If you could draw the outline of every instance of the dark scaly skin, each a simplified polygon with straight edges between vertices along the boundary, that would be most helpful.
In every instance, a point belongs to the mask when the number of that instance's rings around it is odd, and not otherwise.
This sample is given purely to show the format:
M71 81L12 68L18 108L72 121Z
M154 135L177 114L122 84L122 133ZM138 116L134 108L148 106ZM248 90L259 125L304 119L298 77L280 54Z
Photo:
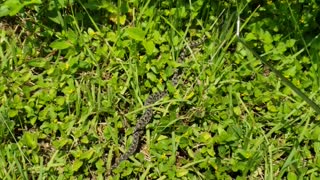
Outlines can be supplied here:
M153 111L151 107L148 107L144 113L139 119L134 129L133 136L133 141L127 152L121 155L119 159L111 166L111 171L117 167L118 167L121 162L126 160L137 151L137 148L139 144L141 136L143 135L143 131L152 118L153 115ZM153 104L168 94L167 90L165 90L160 92L150 95L145 102L144 106L149 106L149 105ZM174 87L178 85L179 81L180 74L178 69L176 69L172 78L171 77L171 81ZM204 37L196 41L190 42L189 46L191 49L196 47L202 44L206 39L205 35ZM187 54L188 48L183 48L178 58L178 63L182 63L184 59L185 59Z

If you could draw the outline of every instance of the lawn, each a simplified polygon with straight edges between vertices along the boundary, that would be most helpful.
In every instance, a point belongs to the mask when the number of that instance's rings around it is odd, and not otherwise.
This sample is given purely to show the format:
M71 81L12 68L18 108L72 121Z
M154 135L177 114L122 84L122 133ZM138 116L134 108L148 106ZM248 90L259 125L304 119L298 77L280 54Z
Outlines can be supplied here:
M319 33L320 8L316 1L226 1L184 0L172 1L109 0L103 1L87 0L83 1L7 0L0 3L0 179L196 179L320 179L320 133L319 118L320 63L320 44ZM149 109L153 111L153 115L148 123L142 127L137 149L131 156L112 169L113 164L136 143L136 126ZM159 92L167 92L164 96L148 104L149 100ZM179 72L178 85L171 83L177 71ZM207 38L194 48L193 43L203 38Z

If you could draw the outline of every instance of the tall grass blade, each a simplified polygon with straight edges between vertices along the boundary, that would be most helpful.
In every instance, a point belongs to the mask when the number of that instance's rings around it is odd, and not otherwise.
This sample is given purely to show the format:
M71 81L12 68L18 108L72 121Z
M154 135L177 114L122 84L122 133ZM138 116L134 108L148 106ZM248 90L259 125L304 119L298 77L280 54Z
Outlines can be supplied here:
M281 80L284 84L288 86L299 96L307 103L320 115L320 107L314 102L306 95L292 83L286 78L284 77L280 71L279 71L274 67L263 57L262 57L251 48L243 39L238 36L238 38L239 42L245 46L252 54L264 64L270 68Z

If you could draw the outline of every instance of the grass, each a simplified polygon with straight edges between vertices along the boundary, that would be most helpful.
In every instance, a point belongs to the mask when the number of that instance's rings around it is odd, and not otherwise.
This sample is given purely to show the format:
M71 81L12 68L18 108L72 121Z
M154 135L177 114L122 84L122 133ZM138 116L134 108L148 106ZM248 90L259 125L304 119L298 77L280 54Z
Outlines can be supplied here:
M67 0L57 4L40 1L21 5L22 9L12 17L5 16L0 33L0 56L1 60L0 93L1 104L0 111L0 179L104 179L114 160L127 150L132 142L132 133L137 120L146 108L142 105L150 94L168 89L169 95L151 106L156 112L146 130L139 151L114 170L114 176L108 179L290 179L319 179L319 134L317 110L319 85L318 80L317 44L318 35L307 33L313 25L303 13L298 17L298 6L290 2L281 2L256 6L245 1L235 4L228 2L216 2L212 4L200 0L191 2L178 1L148 2L131 1L127 3L121 1L109 2L78 2L70 5ZM170 78L177 67L184 69L179 87L170 87ZM201 38L204 34L208 39L201 47L194 49L188 48L188 42ZM191 51L189 55L181 65L175 61L184 45ZM241 41L236 40L237 12L241 18ZM280 16L282 7L289 7L286 18L269 20L271 16ZM1 7L18 8L8 2ZM287 33L290 27L300 29L296 32ZM311 5L305 7L315 14ZM290 85L282 84L283 78Z

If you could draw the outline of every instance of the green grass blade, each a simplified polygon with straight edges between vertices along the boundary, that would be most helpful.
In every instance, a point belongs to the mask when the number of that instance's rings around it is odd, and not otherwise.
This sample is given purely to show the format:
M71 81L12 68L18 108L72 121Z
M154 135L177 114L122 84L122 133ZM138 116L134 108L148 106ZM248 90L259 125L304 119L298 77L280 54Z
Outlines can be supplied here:
M282 73L270 64L267 60L262 57L251 48L242 38L238 37L239 42L245 46L252 54L264 64L270 68L281 80L284 84L288 86L296 93L307 103L319 114L320 114L320 107L314 102L306 95L292 83L286 78L282 75Z

